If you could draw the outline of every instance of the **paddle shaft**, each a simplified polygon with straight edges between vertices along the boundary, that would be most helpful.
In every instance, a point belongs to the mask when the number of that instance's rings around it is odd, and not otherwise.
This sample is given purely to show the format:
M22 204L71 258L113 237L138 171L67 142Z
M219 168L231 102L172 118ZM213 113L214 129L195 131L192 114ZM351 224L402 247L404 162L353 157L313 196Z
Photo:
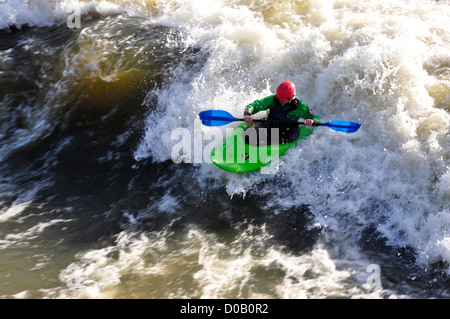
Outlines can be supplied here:
M333 130L337 131L350 133L358 130L359 126L351 128L347 125L342 125L336 124L336 121L329 122L323 123L313 122L312 126L324 126L328 127ZM276 120L275 120L274 120L252 119L253 122L269 122L286 123L292 125L292 126L297 125L303 125L306 123L302 122L292 122ZM239 119L235 118L234 121L244 121L244 119ZM348 123L357 124L357 123L348 122Z
M270 120L256 119L252 119L252 122L271 122L284 123L294 125L303 125L306 123L302 122L292 122L276 120ZM311 125L314 126L320 126L323 124L315 122ZM235 119L235 121L244 121L244 119Z
M203 124L209 126L221 126L236 121L246 121L241 118L237 118L233 116L228 112L223 110L207 110L199 113L199 116ZM312 126L326 126L331 129L337 131L346 133L350 133L355 132L360 128L361 124L355 122L345 121L329 121L331 122L321 123L313 122ZM305 122L298 122L290 121L276 120L252 119L253 122L264 122L269 123L271 122L284 123L288 125L296 126L305 124Z

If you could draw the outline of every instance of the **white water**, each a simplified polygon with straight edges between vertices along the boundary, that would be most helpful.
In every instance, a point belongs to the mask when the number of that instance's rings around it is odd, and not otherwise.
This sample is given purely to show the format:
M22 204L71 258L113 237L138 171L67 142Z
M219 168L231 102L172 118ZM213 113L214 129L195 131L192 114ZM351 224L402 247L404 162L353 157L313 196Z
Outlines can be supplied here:
M139 2L117 1L97 1L55 0L36 0L32 1L22 0L2 0L0 3L0 29L6 28L13 25L17 27L21 27L25 25L34 26L51 26L57 24L66 23L70 15L78 11L81 15L85 15L91 12L95 12L104 15L111 15L124 13L135 16L142 15L141 9L146 8L146 1Z
M166 108L164 113L150 116L146 136L136 157L150 155L159 160L167 160L174 142L170 140L170 130L183 125L193 130L192 122L200 111L208 109L224 109L239 117L246 104L271 93L281 81L288 79L297 84L297 93L325 121L340 119L361 122L363 127L355 134L341 134L322 128L300 148L292 149L282 160L282 165L275 183L253 187L265 177L260 175L242 176L224 173L204 163L199 179L213 174L224 181L230 195L248 191L269 196L276 207L306 204L310 206L320 225L329 229L330 241L342 240L342 232L346 233L350 242L358 238L360 228L372 223L392 246L410 246L417 250L420 263L426 264L442 259L449 262L450 184L449 92L450 34L448 2L404 1L389 3L382 1L304 1L299 3L281 4L209 1L174 2L159 12L156 22L175 26L186 30L187 36L184 44L208 50L209 56L206 66L197 74L182 74L158 95ZM161 135L163 142L159 145L146 145Z
M412 247L417 253L417 264L424 268L440 260L450 263L450 140L449 136L450 120L450 11L448 1L306 1L296 2L195 0L189 1L122 2L118 1L82 2L83 13L95 11L105 15L115 13L146 16L153 23L181 29L184 35L183 43L174 43L174 47L197 48L208 58L200 71L191 72L181 63L166 86L156 92L159 100L158 107L148 118L145 136L135 154L136 159L151 157L156 161L171 161L172 131L181 127L194 134L194 122L199 112L208 109L224 109L239 117L247 103L272 93L281 81L290 80L296 83L298 95L325 121L340 119L359 122L363 125L356 134L344 134L321 128L298 148L292 149L282 158L280 169L276 175L237 175L224 172L210 164L197 164L199 183L206 188L225 188L230 196L241 196L249 193L266 196L268 210L278 211L307 204L316 220L315 226L323 229L321 239L310 253L299 256L282 253L275 247L258 246L255 242L264 242L264 232L255 234L249 229L243 236L257 246L247 251L242 238L233 242L231 252L213 237L195 229L185 236L183 247L174 247L164 239L164 233L142 235L137 238L124 232L118 237L116 245L80 254L75 266L60 273L60 280L69 282L76 271L81 287L48 292L49 296L90 297L114 297L122 294L114 289L121 277L131 271L142 280L158 275L168 279L177 274L171 267L185 257L187 268L196 263L193 291L181 290L163 297L214 297L244 296L243 286L253 278L255 268L273 263L284 271L271 295L282 298L323 297L390 297L393 292L373 290L366 286L367 266L379 262L367 257L357 245L363 229L371 224L394 247ZM50 25L65 22L67 1L62 1L53 9L45 0L29 7L21 1L0 2L0 28L10 24ZM158 255L165 251L172 253L157 262L150 261L152 254ZM253 298L268 297L262 291L248 295ZM205 185L211 176L217 183ZM113 258L111 252L118 252L120 258ZM212 128L202 127L203 135ZM4 213L9 216L15 214L12 210Z

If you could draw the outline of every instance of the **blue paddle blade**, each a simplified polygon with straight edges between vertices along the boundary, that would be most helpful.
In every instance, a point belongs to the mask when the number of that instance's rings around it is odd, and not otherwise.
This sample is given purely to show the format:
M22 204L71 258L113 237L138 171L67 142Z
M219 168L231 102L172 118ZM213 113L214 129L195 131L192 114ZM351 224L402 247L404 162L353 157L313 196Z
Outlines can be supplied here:
M199 113L199 116L203 124L207 126L220 126L228 124L232 122L240 120L229 113L225 111L221 110L206 110L208 111L203 111Z
M356 132L361 126L361 124L353 122L347 121L329 121L331 122L321 124L322 126L326 126L333 130L340 132L349 133Z

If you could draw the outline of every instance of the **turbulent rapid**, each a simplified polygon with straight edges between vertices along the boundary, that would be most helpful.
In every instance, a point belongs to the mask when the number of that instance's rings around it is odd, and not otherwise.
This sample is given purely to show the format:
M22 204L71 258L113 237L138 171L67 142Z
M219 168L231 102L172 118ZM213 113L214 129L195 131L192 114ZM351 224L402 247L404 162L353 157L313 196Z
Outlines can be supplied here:
M380 298L450 298L450 258L450 5L448 1L404 0L394 2L341 0L291 1L276 2L261 0L34 1L0 1L0 298ZM211 138L219 132L225 137L238 123L216 128L200 125L199 113L206 110L225 110L240 118L247 104L271 94L285 79L296 83L297 94L323 121L344 120L363 124L356 133L345 134L320 127L281 157L275 174L246 173L238 174L223 171L208 160L210 150L224 141Z

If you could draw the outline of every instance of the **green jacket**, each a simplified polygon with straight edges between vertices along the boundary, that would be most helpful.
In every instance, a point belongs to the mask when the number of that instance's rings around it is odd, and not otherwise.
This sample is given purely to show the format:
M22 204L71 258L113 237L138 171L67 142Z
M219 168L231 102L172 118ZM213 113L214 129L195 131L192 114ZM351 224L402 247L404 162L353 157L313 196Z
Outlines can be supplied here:
M307 104L295 96L294 98L289 104L288 102L289 109L286 113L290 118L296 122L301 118L304 119L313 119L320 123L320 119L319 116L313 114ZM280 104L275 97L275 95L271 95L261 99L253 102L246 106L245 110L244 115L250 115L266 110L271 110L277 107L279 108Z

